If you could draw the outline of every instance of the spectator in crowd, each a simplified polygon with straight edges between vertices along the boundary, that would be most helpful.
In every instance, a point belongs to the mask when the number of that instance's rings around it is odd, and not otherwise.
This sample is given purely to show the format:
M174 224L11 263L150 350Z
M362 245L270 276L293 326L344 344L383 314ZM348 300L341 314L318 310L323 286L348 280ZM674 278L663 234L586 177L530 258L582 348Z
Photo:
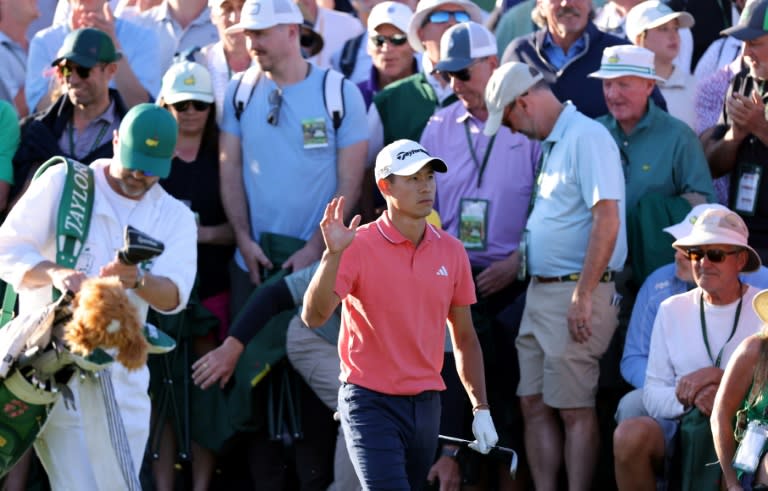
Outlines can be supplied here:
M342 48L347 39L352 39L365 32L365 28L361 21L347 13L334 10L321 6L314 0L294 0L301 10L303 17L309 24L324 40L324 45L321 51L308 60L320 68L331 68L331 55Z
M39 165L55 155L63 155L88 164L96 159L112 157L113 147L110 137L128 110L118 91L108 86L117 72L122 56L116 51L109 34L94 28L84 28L69 32L65 38L58 55L47 63L54 68L57 78L65 93L44 111L38 114L24 125L18 151L14 157L15 181L14 196L21 192Z
M76 292L87 278L117 276L141 319L145 319L149 308L166 313L178 312L185 307L195 276L194 218L190 210L155 184L168 174L176 140L177 129L175 121L165 110L151 104L141 104L130 110L112 136L115 158L95 161L90 168L93 172L94 202L90 227L73 268L57 264L56 229L57 212L65 184L67 165L52 166L33 182L0 227L0 276L18 292L20 313L30 314L50 303L53 292ZM145 366L131 372L117 361L100 372L106 384L114 385L114 402L119 408L128 453L119 459L108 442L105 447L86 443L94 421L83 421L83 398L101 396L100 385L94 378L74 376L68 384L74 398L74 405L61 398L53 407L34 445L54 489L92 490L113 487L139 489L138 476L149 433L150 402L148 392L148 372ZM164 252L148 264L126 265L117 260L115 252L123 246L124 229L129 225L164 243ZM97 437L110 439L118 437L110 431Z
M713 177L730 175L730 186L729 207L742 216L750 231L750 243L762 257L768 258L768 199L764 199L768 190L768 181L765 177L765 160L768 155L768 122L765 117L765 103L768 98L764 88L768 75L768 0L755 0L747 4L738 25L723 32L745 42L743 57L746 67L733 78L725 100L723 112L719 124L708 130L701 136Z
M659 87L664 97L671 115L683 121L693 128L695 123L694 98L695 83L689 68L676 62L680 49L681 38L680 33L681 28L689 28L694 25L694 18L686 12L674 12L665 4L658 0L647 0L635 6L627 16L626 24L627 36L633 44L646 48L654 53L654 65Z
M369 136L368 163L372 162L380 149L385 145L402 138L418 141L429 118L438 108L453 103L456 99L447 82L433 71L440 58L440 40L444 32L455 23L470 21L481 22L481 11L475 4L467 0L423 0L418 3L416 12L411 18L408 28L408 42L416 53L423 53L421 71L391 85L377 94L368 112L368 132Z
M477 303L472 305L473 323L483 348L489 394L495 407L504 415L514 411L501 402L508 391L508 374L498 375L502 370L497 359L512 356L507 350L515 350L514 346L494 346L496 326L493 321L498 313L515 300L525 289L525 283L517 280L520 257L519 244L526 219L539 153L539 144L504 127L492 138L482 134L488 115L484 97L484 91L492 72L498 65L495 38L489 30L480 24L470 21L450 27L441 38L441 57L436 69L450 79L450 84L459 101L437 111L425 128L420 141L430 154L452 162L450 173L435 175L437 187L436 208L440 215L444 230L461 241L468 254L476 287ZM459 471L444 444L441 459L435 469L441 483ZM445 399L443 420L456 414L458 408L452 408ZM504 445L523 444L521 439ZM509 476L508 467L499 476Z
M555 0L541 0L536 6L532 15L540 29L528 35L518 38L511 42L504 52L501 62L514 61L524 62L537 69L542 75L560 101L572 101L580 112L589 117L596 117L607 113L607 109L599 81L587 78L588 74L598 70L603 51L606 47L622 44L628 44L626 40L599 31L590 19L592 8L592 0L575 0L565 3ZM667 109L660 94L656 93L653 98L662 108Z
M154 47L157 54L157 64L161 74L166 72L173 62L175 54L184 52L194 48L200 48L219 41L219 35L217 29L211 22L211 18L207 0L164 0L160 4L144 12L135 18L136 22L154 31L159 43Z
M375 94L391 83L414 74L418 72L418 63L412 48L408 42L407 35L408 25L413 13L407 5L392 1L386 1L376 5L371 11L368 20L368 33L367 48L372 61L372 65L368 75L368 79L358 84L365 101L366 107L369 107Z
M712 42L719 38L721 31L731 26L735 22L734 16L739 17L732 7L734 0L668 0L667 4L674 11L690 13L697 22L691 29L693 40L693 50L689 70L695 69L702 55Z
M714 40L702 55L697 64L693 73L695 81L699 84L704 80L717 71L728 65L740 56L742 47L742 42L733 36L727 35ZM747 0L733 0L733 6L740 16L744 8Z
M116 16L129 20L139 16L142 13L162 3L162 0L120 0L114 10Z
M697 288L668 298L659 307L652 330L642 401L649 415L627 419L621 422L614 433L615 476L620 489L650 489L655 487L656 476L663 468L663 460L674 448L674 437L678 427L677 421L690 407L708 417L711 413L716 391L721 382L723 370L741 341L758 331L761 323L751 308L742 309L743 304L750 304L759 289L741 283L740 274L759 270L761 264L758 254L747 244L749 232L737 214L725 209L709 209L697 218L689 234L675 241L674 247L685 254L690 262Z
M569 490L589 490L597 461L599 436L595 402L599 372L599 359L608 347L618 322L618 309L613 276L625 263L627 252L624 222L625 210L624 180L618 148L605 127L581 114L572 103L560 103L537 68L518 62L510 62L499 67L491 77L484 95L489 114L484 131L486 135L494 135L502 124L531 138L542 140L543 159L524 235L521 261L531 276L520 331L516 341L520 367L520 383L517 389L525 424L525 444L533 480L538 490L557 490L557 471L564 459ZM562 22L572 22L576 12L559 17ZM565 435L559 433L561 420Z
M10 0L1 0L0 5L0 66L4 67L0 74L0 85L7 91L7 95L0 98L11 101L22 118L30 112L26 102L24 85L26 73L28 42L26 35L30 24L40 15L36 2L32 1L18 3Z
M209 0L211 21L218 31L219 41L203 47L201 51L203 59L202 63L207 67L211 76L217 112L217 121L221 120L224 103L224 96L227 85L234 74L244 71L251 65L251 58L245 43L245 38L242 32L230 33L225 32L230 27L238 23L244 0Z
M168 110L177 122L179 132L170 175L159 183L172 196L189 206L194 213L197 223L197 292L202 304L218 317L220 330L216 340L225 338L229 323L229 281L227 265L233 253L234 235L225 215L221 201L219 181L219 154L218 147L219 133L215 119L216 111L210 74L204 66L193 62L180 62L173 65L164 76L158 103ZM214 452L192 440L193 478L195 489L208 489L213 475L215 460ZM167 432L162 444L169 447L154 464L156 486L161 489L174 489L174 462L169 457L175 455L175 439L170 423L166 423ZM195 339L196 353L216 346L202 347L199 339Z
M624 45L605 48L600 69L589 76L602 80L604 97L610 113L597 119L609 130L620 150L626 181L626 196L627 210L633 210L642 198L653 193L668 197L683 196L692 206L715 200L714 193L705 155L696 134L680 120L659 109L650 97L655 85L662 79L654 70L654 52L638 46Z
M6 101L0 101L0 216L4 216L8 205L11 185L14 183L14 175L12 159L18 147L20 140L20 133L18 121L18 116L12 104Z
M469 264L466 253L457 239L439 232L425 221L431 212L435 194L434 173L447 171L445 162L429 155L423 147L410 140L399 140L383 148L376 161L375 174L378 186L387 200L387 211L375 222L359 227L360 215L355 216L348 227L343 224L345 197L334 198L326 208L321 226L326 247L322 259L305 295L302 318L309 327L316 327L325 322L343 301L339 348L342 386L338 398L339 413L348 451L363 488L417 489L422 487L435 455L440 419L440 399L437 391L446 389L440 374L443 357L443 337L447 321L455 351L456 369L472 404L474 441L472 447L486 454L498 440L486 398L482 352L473 327L469 307L475 300ZM381 304L382 295L388 295L390 303Z
M49 68L50 61L56 57L66 36L75 30L88 27L103 31L108 35L121 57L116 66L116 71L112 83L124 99L128 108L136 104L149 101L157 96L163 71L158 65L157 50L159 45L157 37L151 32L127 21L115 18L105 0L69 0L71 9L67 22L54 25L37 33L30 43L26 75L26 101L30 111L46 109L58 96L60 86L52 82L57 80Z

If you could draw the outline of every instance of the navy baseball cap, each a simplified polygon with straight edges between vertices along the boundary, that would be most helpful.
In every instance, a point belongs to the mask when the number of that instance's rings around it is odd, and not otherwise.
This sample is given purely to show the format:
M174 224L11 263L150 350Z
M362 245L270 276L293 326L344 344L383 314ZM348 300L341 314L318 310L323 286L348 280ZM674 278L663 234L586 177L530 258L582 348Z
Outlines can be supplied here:
M497 54L497 44L494 35L484 26L473 21L453 25L442 35L440 45L440 60L435 67L439 72L453 72L461 70L472 64L474 60Z
M768 0L756 0L747 2L742 13L738 24L722 31L721 35L729 35L742 41L750 41L768 34Z

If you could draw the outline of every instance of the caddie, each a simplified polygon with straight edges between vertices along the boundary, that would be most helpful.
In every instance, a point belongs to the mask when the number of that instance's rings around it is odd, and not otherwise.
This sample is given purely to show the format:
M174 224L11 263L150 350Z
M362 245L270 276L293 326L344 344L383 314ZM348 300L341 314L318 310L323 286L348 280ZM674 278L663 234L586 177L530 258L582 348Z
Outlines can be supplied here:
M117 276L144 320L150 306L163 313L176 313L185 307L196 273L196 232L194 216L186 206L166 193L156 182L169 175L177 137L177 123L165 109L149 104L140 104L129 111L113 135L114 158L96 160L89 166L70 161L71 165L54 165L37 177L15 206L0 229L0 276L19 293L20 313L33 312L51 302L54 291L78 291L82 282L89 277ZM147 393L149 376L146 366L131 372L117 362L102 371L104 377L113 383L113 399L106 389L103 393L105 403L115 402L119 410L106 416L120 415L123 425L102 434L92 430L95 422L82 416L102 392L92 391L92 377L73 377L69 383L74 404L59 400L54 406L34 446L49 477L53 489L99 490L110 489L136 489L138 474L149 433L150 401ZM164 243L165 251L156 258L133 265L122 264L115 253L122 247L124 230L129 225ZM63 233L81 237L72 249L56 253ZM59 210L63 205L66 214L60 216ZM115 435L124 439L115 444ZM93 200L87 199L91 188Z

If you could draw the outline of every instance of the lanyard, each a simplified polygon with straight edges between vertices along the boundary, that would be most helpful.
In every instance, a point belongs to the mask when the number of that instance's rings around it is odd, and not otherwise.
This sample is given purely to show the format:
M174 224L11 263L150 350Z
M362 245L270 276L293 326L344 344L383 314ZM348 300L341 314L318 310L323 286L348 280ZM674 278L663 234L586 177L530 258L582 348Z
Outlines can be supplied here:
M97 135L95 140L87 154L84 157L89 155L98 147L107 131L110 125L107 121L102 121L101 127ZM74 131L74 126L70 123L68 131L70 155L73 159L78 157L75 152Z
M736 330L738 323L742 306L743 294L740 297L735 314L732 330L728 338L721 348L716 359L713 359L712 354L708 340L705 317L703 291L700 296L700 314L701 326L704 342L709 357L715 366L719 368L723 352L725 347L732 338ZM741 282L739 282L739 287L741 291L742 286Z
M483 174L486 168L495 140L496 135L493 135L490 139L483 157L482 163L478 160L471 137L469 126L469 118L464 120L464 125L467 142L473 162L478 170L477 187L481 187Z

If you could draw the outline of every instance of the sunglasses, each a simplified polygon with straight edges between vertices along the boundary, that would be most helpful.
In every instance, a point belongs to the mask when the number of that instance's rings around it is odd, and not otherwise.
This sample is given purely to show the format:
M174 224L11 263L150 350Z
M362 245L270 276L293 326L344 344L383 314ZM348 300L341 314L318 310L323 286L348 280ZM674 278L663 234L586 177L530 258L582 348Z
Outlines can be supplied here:
M407 43L407 36L403 34L395 34L391 36L378 35L372 36L371 35L370 40L376 48L382 48L386 42L393 46L401 46Z
M433 11L427 18L427 22L438 24L449 22L452 16L456 23L469 22L470 18L469 14L465 11L441 11Z
M200 112L204 111L209 108L212 104L201 101L195 100L187 100L174 103L171 106L178 112L183 112L187 111L190 107L194 107L196 111Z
M268 100L270 107L267 117L267 123L273 126L277 126L279 121L279 114L282 103L282 93L280 88L274 90L268 95Z
M59 71L64 78L69 78L73 72L77 74L79 78L84 80L89 78L92 69L102 64L95 65L89 68L83 66L66 63L58 66Z
M690 248L685 251L686 256L691 260L695 262L702 260L705 256L711 263L720 263L725 260L726 256L738 254L743 250L739 249L731 251L727 251L720 249L710 249L706 250L699 248Z
M456 71L449 71L441 72L444 74L444 78L448 83L452 77L459 80L462 82L469 82L471 79L471 68L486 58L482 58L476 60L466 67L460 70Z

